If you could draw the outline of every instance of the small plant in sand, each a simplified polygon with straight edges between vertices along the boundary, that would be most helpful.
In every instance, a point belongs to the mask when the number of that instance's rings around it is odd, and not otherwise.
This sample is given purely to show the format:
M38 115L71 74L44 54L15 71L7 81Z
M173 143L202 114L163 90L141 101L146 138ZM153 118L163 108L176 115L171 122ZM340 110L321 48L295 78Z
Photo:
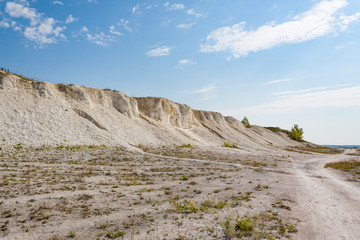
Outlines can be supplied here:
M227 142L225 142L223 146L223 147L234 148L239 148L237 146L229 141Z
M126 233L122 231L118 231L113 233L110 232L106 234L106 237L111 239L115 239L119 237L123 237L125 234Z

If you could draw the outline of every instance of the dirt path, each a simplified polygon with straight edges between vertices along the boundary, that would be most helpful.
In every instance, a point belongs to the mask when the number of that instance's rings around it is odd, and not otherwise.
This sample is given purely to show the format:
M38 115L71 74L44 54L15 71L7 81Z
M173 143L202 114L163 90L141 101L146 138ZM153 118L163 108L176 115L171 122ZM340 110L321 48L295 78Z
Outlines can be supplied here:
M297 177L298 183L293 185L295 191L297 196L297 208L294 213L303 221L300 225L299 232L294 239L303 239L352 240L360 239L360 188L358 183L349 181L335 170L324 168L324 166L327 162L331 162L351 159L351 156L341 155L330 155L325 158L321 157L302 161L298 161L294 160L294 175Z

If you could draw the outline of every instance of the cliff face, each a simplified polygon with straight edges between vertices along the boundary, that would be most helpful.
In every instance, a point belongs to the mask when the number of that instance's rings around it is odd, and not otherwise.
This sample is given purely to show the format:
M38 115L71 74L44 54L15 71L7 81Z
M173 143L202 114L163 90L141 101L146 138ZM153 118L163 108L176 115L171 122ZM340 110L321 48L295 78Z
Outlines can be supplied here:
M65 140L70 144L100 144L129 146L138 144L151 145L181 144L188 143L200 145L220 146L225 142L230 141L245 149L266 149L272 146L282 146L295 145L298 143L260 127L245 128L239 121L231 117L226 117L216 112L194 110L187 105L176 103L164 98L148 97L134 98L116 91L97 89L73 85L53 84L45 82L30 81L12 74L0 72L0 138L14 144L18 143L39 145L46 144L62 144Z

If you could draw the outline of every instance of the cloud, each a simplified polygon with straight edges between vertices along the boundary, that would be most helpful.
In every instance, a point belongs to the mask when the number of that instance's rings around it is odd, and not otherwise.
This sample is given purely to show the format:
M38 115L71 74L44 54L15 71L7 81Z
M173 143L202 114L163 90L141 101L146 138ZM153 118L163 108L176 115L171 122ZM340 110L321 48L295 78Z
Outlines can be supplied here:
M75 18L70 14L67 18L66 20L66 24L73 22L78 20L79 19Z
M340 16L339 19L339 24L338 22L341 31L343 31L347 30L348 26L352 23L356 21L360 18L360 13L356 13L356 14L349 16Z
M135 14L139 9L139 4L138 4L132 8L132 13Z
M110 26L110 28L109 32L115 35L121 36L125 34L122 34L122 33L115 30L115 26Z
M0 28L9 28L10 26L10 24L8 22L4 21L0 21Z
M302 110L314 109L319 108L331 108L360 107L360 86L354 86L350 87L344 87L335 89L325 90L321 90L309 92L304 92L308 90L289 91L290 95L282 95L273 100L268 103L246 108L235 110L226 110L221 112L232 115L255 114L284 113L292 112L296 112ZM327 89L332 87L323 87L318 89Z
M53 4L57 5L55 4L60 5L64 5L64 3L60 1L53 1Z
M89 3L97 3L97 0L88 0Z
M204 93L209 92L213 90L218 88L216 85L212 84L209 85L203 88L196 90L195 90L190 93L196 93L194 94L199 93Z
M178 67L180 68L188 65L193 65L197 64L196 62L191 59L181 59L183 60L179 60L177 66Z
M146 55L151 57L164 56L170 55L171 48L167 46L162 46L151 50L147 52L146 51Z
M65 27L55 26L56 22L53 18L48 18L44 20L37 26L34 26L26 27L24 33L25 37L30 40L37 42L42 46L45 44L49 44L56 43L58 38L58 37L65 38L65 37L61 32L67 28Z
M89 33L86 33L86 38L91 42L97 45L105 47L109 45L110 42L115 42L115 41L114 37L106 34L102 32L93 34Z
M49 17L49 18L43 16L43 14L37 12L37 10L29 7L29 2L25 0L22 0L14 2L6 2L5 12L11 17L16 18L22 18L26 19L30 21L30 26L19 25L24 28L24 36L29 40L36 42L41 47L47 44L57 43L59 39L65 39L65 36L62 32L67 28L64 26L57 26L58 22L53 18ZM11 21L11 25L15 31L22 31L22 30L15 21Z
M217 52L229 52L231 56L227 59L235 59L246 56L250 53L273 48L273 47L285 44L298 43L310 40L333 33L346 30L349 24L355 21L360 17L360 13L350 16L338 16L337 12L348 4L346 0L330 0L332 1L323 0L307 11L294 17L291 21L285 22L278 24L271 23L259 27L255 30L245 30L246 22L241 22L235 25L218 28L210 33L207 37L206 43L200 45L200 52L206 53Z
M88 28L85 26L83 26L81 30L81 32L85 32L85 33L89 32Z
M194 90L189 93L196 94L200 94L202 97L198 100L202 101L209 100L213 99L217 97L217 92L218 86L217 86L214 84L210 84L200 89Z
M14 2L7 2L5 9L5 13L6 11L11 17L20 18L25 18L30 20L31 21L31 25L36 25L40 20L40 16L37 12L36 9L27 7L28 3L26 2L24 2L25 5Z
M132 32L132 29L128 26L129 22L128 20L121 19L119 23L118 22L118 26L119 26L125 29L126 31L131 32Z
M176 26L176 28L183 29L189 29L194 25L197 23L195 22L187 24L180 24Z
M335 49L340 50L338 49L343 49L354 44L354 42L348 42L343 44L342 44L335 47Z
M203 16L202 14L198 13L196 13L194 9L190 9L186 11L187 14L192 15L193 15L197 18L199 18Z
M324 90L333 88L337 88L341 87L350 86L347 84L339 84L341 85L330 86L322 87L318 87L306 89L291 91L276 92L271 95L290 95L302 93L312 92L320 90Z
M269 81L262 84L260 84L264 86L276 84L284 82L287 82L291 80L292 79L287 78L285 79L281 79Z
M171 4L168 2L167 1L164 5L166 8L166 10L171 10L169 11L177 10L181 10L185 8L185 5L183 4L175 3Z

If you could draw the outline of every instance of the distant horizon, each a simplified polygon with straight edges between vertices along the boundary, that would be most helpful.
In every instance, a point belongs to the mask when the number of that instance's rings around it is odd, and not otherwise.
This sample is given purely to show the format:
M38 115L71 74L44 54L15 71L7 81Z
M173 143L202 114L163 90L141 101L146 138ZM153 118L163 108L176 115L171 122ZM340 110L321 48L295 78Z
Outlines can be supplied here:
M118 1L106 2L98 0L53 1L3 0L0 4L0 50L2 54L0 65L25 76L53 83L73 84L106 89L114 89L131 96L157 96L188 105L195 109L215 111L241 120L245 115L253 125L278 127L289 130L295 124L304 129L304 139L317 144L326 143L341 145L357 142L360 129L360 69L357 63L360 50L360 0L316 0L296 1L272 0L257 4L252 1L165 1Z

